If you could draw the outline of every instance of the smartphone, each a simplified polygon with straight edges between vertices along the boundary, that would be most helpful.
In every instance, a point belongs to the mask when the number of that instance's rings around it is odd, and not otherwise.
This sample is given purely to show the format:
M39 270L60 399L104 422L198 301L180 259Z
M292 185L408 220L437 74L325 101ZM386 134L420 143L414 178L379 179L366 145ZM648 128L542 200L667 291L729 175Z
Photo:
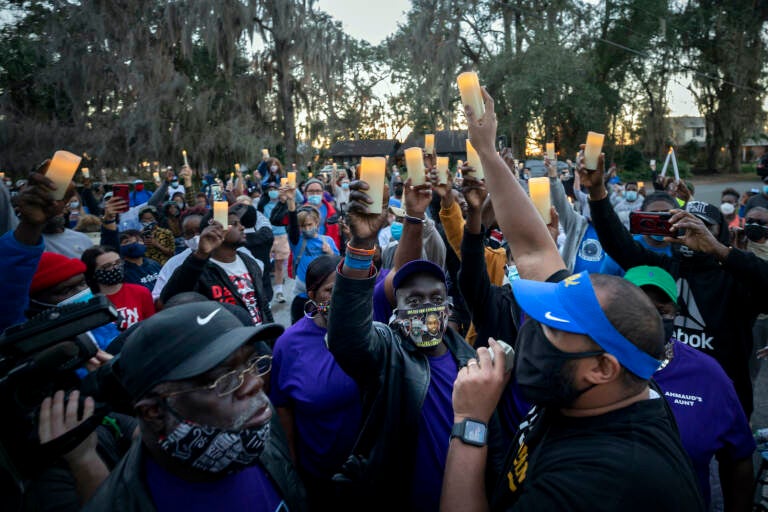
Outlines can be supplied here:
M119 213L128 211L129 207L129 185L125 184L115 184L112 186L113 196L118 197L125 201L125 206Z
M514 367L515 350L512 346L505 342L501 340L495 340L502 348L504 352L505 362L505 371L507 372L511 371ZM493 362L495 355L493 350L489 348L489 353Z
M211 187L211 194L213 198L214 201L222 201L222 194L221 187L217 184L213 184Z
M632 212L629 214L630 226L630 232L634 234L672 236L676 236L671 231L670 219L672 214L668 212Z

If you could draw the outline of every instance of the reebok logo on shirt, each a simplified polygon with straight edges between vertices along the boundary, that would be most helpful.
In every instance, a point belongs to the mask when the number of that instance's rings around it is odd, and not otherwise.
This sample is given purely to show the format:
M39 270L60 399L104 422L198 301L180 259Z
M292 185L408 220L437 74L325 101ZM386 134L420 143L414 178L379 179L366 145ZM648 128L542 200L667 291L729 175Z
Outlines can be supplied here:
M704 331L699 334L689 334L683 331L682 328L678 328L674 335L677 340L693 348L709 350L714 350L712 343L714 337L708 336Z

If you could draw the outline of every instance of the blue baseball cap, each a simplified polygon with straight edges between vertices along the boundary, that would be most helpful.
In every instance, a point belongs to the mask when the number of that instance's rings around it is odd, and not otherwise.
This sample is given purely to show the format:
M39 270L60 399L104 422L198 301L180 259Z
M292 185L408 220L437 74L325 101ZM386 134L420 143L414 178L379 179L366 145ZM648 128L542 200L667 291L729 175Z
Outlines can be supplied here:
M618 332L603 313L591 283L588 272L572 275L558 283L552 283L518 279L512 285L516 301L527 315L545 325L564 331L588 336L609 353L616 357L619 362L632 373L643 379L648 379L659 367L660 361L640 349Z
M446 279L445 274L441 267L428 260L420 259L408 262L397 270L394 276L392 284L394 289L398 289L405 280L410 276L414 274L421 273L432 275L444 283Z

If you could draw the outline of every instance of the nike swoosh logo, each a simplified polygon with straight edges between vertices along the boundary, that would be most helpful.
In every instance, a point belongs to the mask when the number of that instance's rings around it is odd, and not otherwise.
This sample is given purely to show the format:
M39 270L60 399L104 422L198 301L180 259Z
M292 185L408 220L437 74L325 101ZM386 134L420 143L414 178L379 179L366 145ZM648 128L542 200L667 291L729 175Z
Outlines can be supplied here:
M218 308L207 316L203 318L199 316L196 318L198 325L203 326L207 324L221 309L222 308Z
M545 318L548 320L553 321L564 323L570 323L570 321L568 320L562 319L555 316L549 311L548 310L545 314Z

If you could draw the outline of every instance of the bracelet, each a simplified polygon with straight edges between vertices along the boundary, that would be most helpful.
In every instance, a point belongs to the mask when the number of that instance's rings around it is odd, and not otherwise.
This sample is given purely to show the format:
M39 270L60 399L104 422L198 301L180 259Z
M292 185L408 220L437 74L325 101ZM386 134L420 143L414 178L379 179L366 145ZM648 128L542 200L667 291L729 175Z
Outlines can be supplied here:
M361 249L350 246L350 242L347 242L347 254L351 253L355 255L365 257L369 257L372 259L375 253L375 248L371 249Z
M366 260L360 259L351 258L347 252L344 262L344 266L354 270L367 270L371 267L373 259L372 257Z
M106 220L108 219L102 218L102 224L112 224L116 222L116 219Z
M413 224L424 224L426 221L426 219L422 219L417 217L415 217L405 214L404 218L408 223Z

